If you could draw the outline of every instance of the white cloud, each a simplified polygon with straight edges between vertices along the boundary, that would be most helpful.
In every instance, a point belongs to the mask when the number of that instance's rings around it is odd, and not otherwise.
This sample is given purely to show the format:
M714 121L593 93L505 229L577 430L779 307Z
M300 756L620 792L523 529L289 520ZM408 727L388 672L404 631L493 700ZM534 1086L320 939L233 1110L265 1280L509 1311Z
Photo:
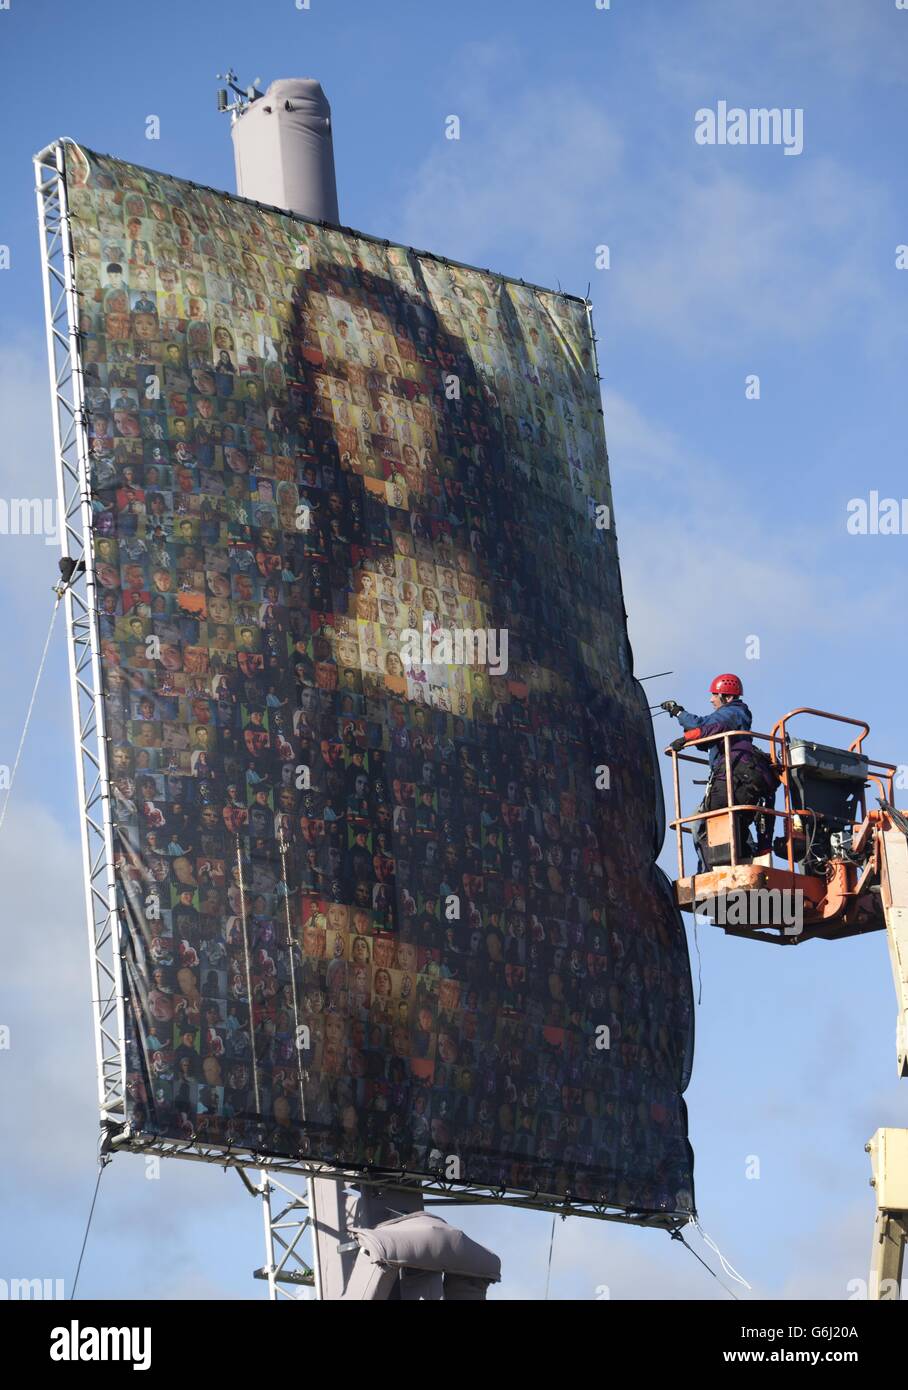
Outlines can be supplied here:
M700 168L689 165L659 184L658 196L663 212L657 222L653 188L641 187L633 212L619 221L612 261L617 312L628 323L693 347L724 344L730 356L744 336L752 348L759 339L798 341L810 338L858 314L875 339L890 316L882 286L892 258L872 243L872 226L883 222L883 192L830 158L783 174L768 187L760 182L759 165L747 170L740 160L732 171L714 149L702 149Z
M698 29L703 51L721 59L727 73L730 56L752 80L781 70L801 75L801 82L808 83L817 73L851 81L871 75L875 83L886 82L902 83L907 79L903 55L905 15L896 10L895 0L883 0L882 4L855 3L851 0L813 0L807 6L793 6L785 0L767 0L755 7L747 0L728 0L719 7L701 1ZM748 43L741 44L742 31L748 34Z
M765 150L695 146L692 105L688 127L662 129L659 103L620 111L567 83L537 87L508 107L489 99L494 76L490 70L483 90L481 70L473 73L471 96L462 103L463 137L459 142L438 138L411 178L403 199L402 238L418 246L551 285L569 272L579 281L564 286L582 294L592 280L594 298L606 300L609 338L635 330L695 353L721 348L731 356L742 342L803 342L844 326L878 350L890 346L900 326L891 299L892 249L879 246L874 228L885 224L891 199L885 187L830 155L778 160L768 176ZM611 270L594 269L595 248L603 242L611 248ZM501 259L515 244L523 248L518 264L501 265Z
M743 662L745 637L754 634L761 637L763 656L775 662L779 670L804 653L804 622L808 614L814 650L835 649L843 622L884 637L892 592L887 574L868 572L859 587L840 556L846 533L832 531L825 509L799 513L797 527L767 509L757 487L748 491L741 474L724 460L688 448L680 435L650 409L609 386L602 393L617 536L629 630L638 671L701 669L705 641L712 652L735 652Z
M855 1280L867 1281L869 1274L873 1220L873 1205L866 1201L854 1201L841 1206L832 1218L828 1211L819 1213L817 1223L808 1229L790 1228L786 1233L790 1246L790 1267L782 1279L777 1296L785 1300L847 1300L853 1295L848 1286Z
M675 483L695 465L677 434L644 414L640 407L616 389L608 388L602 392L610 459L614 457L625 475L651 482Z
M487 110L481 98L471 110L463 101L462 139L450 142L439 135L437 144L412 176L409 195L405 198L401 236L408 242L468 262L484 262L516 244L524 247L525 263L555 265L575 248L579 229L591 273L595 246L600 239L594 219L578 220L578 212L596 205L602 184L617 175L622 142L597 103L570 86L534 88L514 108Z
M54 603L52 586L59 581L59 543L54 534L47 541L44 534L16 534L22 527L16 507L9 508L15 500L34 499L42 508L51 503L50 516L56 524L57 510L51 427L51 408L46 359L41 341L31 336L0 348L0 419L3 425L3 446L0 450L0 514L6 529L0 529L0 589L3 595L3 662L0 671L0 688L8 718L0 747L0 762L11 764ZM45 681L49 683L58 678L63 666L63 617L59 613ZM64 716L68 721L68 704Z
M719 6L712 0L696 0L683 7L660 6L635 11L633 26L627 30L628 62L658 91L661 106L680 96L698 106L723 98L742 105L797 105L822 108L826 93L834 83L839 112L856 99L855 85L870 78L876 90L885 84L903 84L908 76L903 58L905 13L895 10L895 0L869 4L854 0L813 0L807 5L792 5L789 0L724 0Z
M16 1160L32 1174L58 1172L61 1166L61 1149L77 1135L88 1136L93 1146L97 1130L94 1051L90 1007L89 961L78 846L49 809L26 802L14 792L0 842L0 877L4 883L5 961L1 991L3 1020L11 1029L11 1050L1 1054L5 1110L16 1132ZM71 769L60 769L59 785L70 803Z

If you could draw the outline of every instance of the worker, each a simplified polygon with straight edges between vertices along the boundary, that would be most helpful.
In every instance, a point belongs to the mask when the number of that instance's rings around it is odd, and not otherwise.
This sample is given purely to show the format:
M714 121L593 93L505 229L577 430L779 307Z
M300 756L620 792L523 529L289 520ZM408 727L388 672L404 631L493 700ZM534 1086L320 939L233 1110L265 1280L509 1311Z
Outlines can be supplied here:
M741 736L730 739L728 744L732 778L732 796L729 800L726 778L725 740L717 739L707 744L710 772L705 795L698 811L709 811L736 804L772 806L774 799L777 780L764 753L754 748L753 740L742 732ZM678 720L686 733L670 746L677 752L709 736L730 731L746 731L752 728L752 714L743 699L743 686L739 676L724 672L714 678L710 686L711 714L700 716L689 713L673 700L665 700L660 707ZM747 831L754 820L754 812L738 812L734 816L736 855L739 861L750 859L753 853L764 853L771 845L772 817L759 817L757 845L754 850ZM707 863L707 820L701 820L693 826L700 873L713 866Z

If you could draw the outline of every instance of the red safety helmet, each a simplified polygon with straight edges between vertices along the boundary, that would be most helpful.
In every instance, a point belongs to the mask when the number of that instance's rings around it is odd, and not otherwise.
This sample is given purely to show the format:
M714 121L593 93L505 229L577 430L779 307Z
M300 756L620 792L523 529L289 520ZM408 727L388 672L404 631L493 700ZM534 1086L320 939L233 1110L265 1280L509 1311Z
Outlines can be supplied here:
M743 695L743 684L738 676L730 673L723 673L715 677L711 683L710 688L710 694L739 696Z

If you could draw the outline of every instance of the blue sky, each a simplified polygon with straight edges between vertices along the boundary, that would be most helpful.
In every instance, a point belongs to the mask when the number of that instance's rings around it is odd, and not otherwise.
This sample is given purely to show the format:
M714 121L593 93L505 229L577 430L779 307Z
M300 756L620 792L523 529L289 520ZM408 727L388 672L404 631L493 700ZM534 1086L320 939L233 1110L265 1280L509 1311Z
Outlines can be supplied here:
M698 710L715 671L739 670L760 730L793 706L812 705L868 719L875 756L908 765L902 694L908 669L902 637L906 536L849 535L845 522L850 498L905 495L905 273L896 270L896 246L908 240L903 144L908 17L892 0L818 0L797 10L781 0L616 0L603 12L593 2L419 4L275 0L134 7L17 0L0 13L0 57L7 114L0 154L0 242L10 248L10 269L0 272L0 498L54 496L32 154L57 135L218 188L235 187L228 120L215 112L216 73L232 62L243 79L318 76L332 102L341 220L364 231L593 298L625 596L638 672L675 671L649 689ZM884 934L781 952L699 928L703 988L689 1106L701 1223L761 1296L847 1298L849 1281L866 1277L873 1212L864 1142L878 1125L906 1123L894 1065L895 1005ZM3 1118L0 1277L71 1277L94 1182L96 1119L69 701L60 623L0 845L6 900L1 1020L12 1027L12 1048L0 1054ZM178 1163L148 1182L141 1160L121 1156L106 1173L79 1291L86 1297L263 1297L249 1272L261 1262L261 1215L233 1173ZM573 1219L557 1225L550 1295L556 1299L725 1297L691 1256L663 1235ZM48 620L58 552L41 537L0 535L2 764L11 764ZM460 1224L503 1256L502 1297L543 1297L550 1217L460 1208ZM694 112L718 103L803 109L804 151L694 143ZM745 400L745 376L760 375L760 400ZM448 115L461 117L461 140L443 138ZM595 269L596 246L609 244L611 269ZM161 139L144 138L150 114L160 117ZM759 659L745 659L745 642L760 637ZM745 1177L749 1157L760 1158L760 1179Z

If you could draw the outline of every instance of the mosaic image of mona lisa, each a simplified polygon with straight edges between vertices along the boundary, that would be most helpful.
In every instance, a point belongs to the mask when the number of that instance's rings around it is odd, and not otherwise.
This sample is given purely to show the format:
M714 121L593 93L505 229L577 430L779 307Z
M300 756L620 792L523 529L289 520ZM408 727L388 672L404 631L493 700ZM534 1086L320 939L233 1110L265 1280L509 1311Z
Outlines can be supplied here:
M67 145L67 167L86 389L99 618L127 981L129 1122L137 1134L500 1187L647 1212L688 1214L694 1205L683 1093L690 1071L692 999L685 937L654 859L662 835L650 717L631 672L587 304L316 224ZM456 634L487 635L464 657Z

